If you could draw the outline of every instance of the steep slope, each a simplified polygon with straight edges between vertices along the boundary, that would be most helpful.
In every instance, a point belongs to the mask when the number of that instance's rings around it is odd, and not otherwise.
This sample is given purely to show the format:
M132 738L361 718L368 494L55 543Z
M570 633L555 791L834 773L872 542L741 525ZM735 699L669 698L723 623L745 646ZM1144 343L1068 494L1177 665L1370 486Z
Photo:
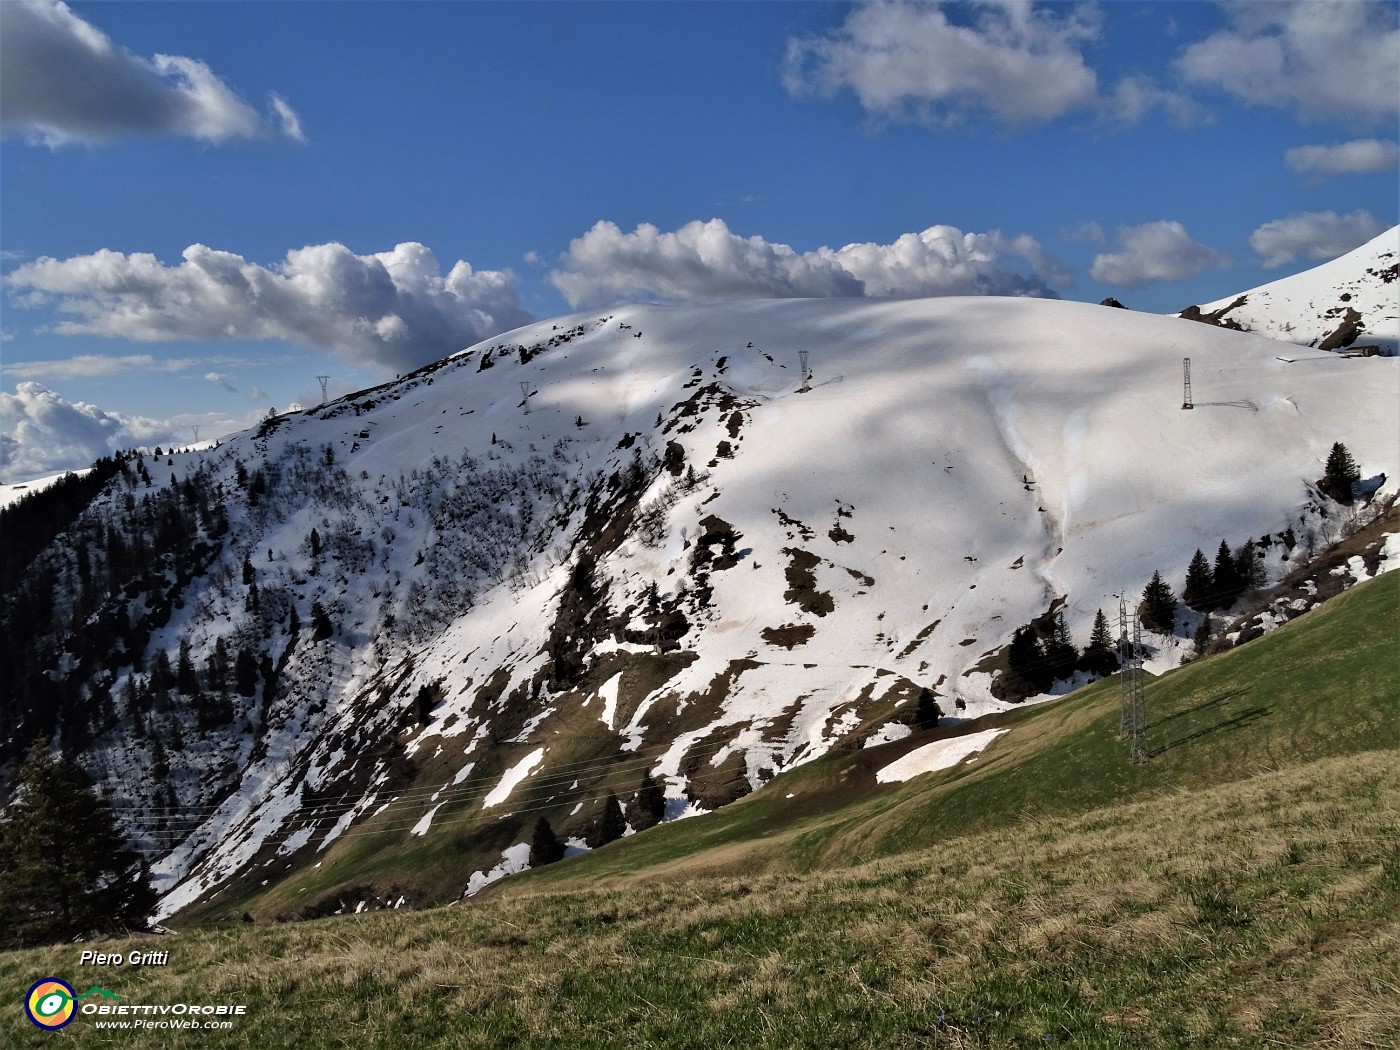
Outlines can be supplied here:
M1275 572L1289 551L1276 535L1291 525L1341 530L1342 513L1311 490L1333 441L1346 441L1366 475L1396 477L1400 375L1396 359L1283 361L1273 340L1078 303L982 298L886 302L768 301L701 308L633 307L532 325L386 385L233 437L212 450L164 457L110 488L45 565L58 596L47 666L61 735L118 798L154 859L168 914L241 877L239 893L296 869L326 874L306 892L306 912L340 907L357 877L388 903L443 900L513 860L541 814L576 841L588 836L610 791L627 798L646 769L665 781L673 812L727 803L783 770L908 717L920 687L971 716L999 710L986 660L1020 627L1059 605L1078 639L1118 591L1136 594L1156 568L1178 580L1194 548L1258 537ZM103 595L89 582L111 564L110 536L136 530L159 557ZM1181 357L1192 357L1197 411L1180 411ZM1164 636L1150 667L1169 668L1187 648Z
M103 984L136 1008L200 996L247 1006L231 1030L200 1032L200 1045L322 1043L328 1016L349 1018L358 1045L393 1047L476 1046L820 1047L955 1046L1393 1046L1400 1037L1400 1005L1391 991L1400 933L1400 850L1392 834L1400 813L1400 724L1394 717L1399 654L1392 643L1400 576L1393 572L1344 594L1267 638L1168 674L1147 687L1156 754L1145 766L1126 763L1110 684L1094 686L1060 703L994 716L1006 730L972 762L884 787L875 773L916 740L826 757L793 770L726 811L651 832L505 883L470 906L302 923L183 926L166 966L110 970ZM72 945L0 954L0 980L22 990L44 973L87 987ZM14 1010L0 1013L0 1040L39 1048L45 1039ZM168 1031L124 1032L122 1046L169 1046ZM83 1015L65 1033L82 1044L106 1037ZM102 944L104 952L149 951L148 937Z
M1390 357L1400 353L1400 227L1395 227L1348 253L1312 269L1212 303L1187 308L1180 316L1328 351L1369 346Z

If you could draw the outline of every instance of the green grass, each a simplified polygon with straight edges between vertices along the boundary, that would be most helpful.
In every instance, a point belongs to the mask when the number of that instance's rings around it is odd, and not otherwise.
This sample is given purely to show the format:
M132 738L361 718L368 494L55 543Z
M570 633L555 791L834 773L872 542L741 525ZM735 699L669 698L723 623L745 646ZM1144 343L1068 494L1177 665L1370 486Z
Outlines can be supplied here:
M1117 683L1103 683L1053 704L997 716L1007 730L976 762L893 786L875 786L873 771L922 740L836 754L786 773L765 790L710 816L656 829L571 861L504 881L488 897L429 912L368 914L297 924L189 928L157 945L172 952L168 968L78 970L78 945L0 954L0 982L13 1006L0 1012L0 1045L170 1046L173 1040L218 1047L847 1047L1387 1047L1400 1045L1400 673L1396 641L1400 572L1354 589L1275 633L1152 682L1146 692L1153 759L1134 767L1117 738ZM126 1003L237 1002L250 1009L231 1032L101 1032L82 1019L57 1036L32 1029L18 1008L25 988L47 974L113 989ZM102 946L111 952L153 947L148 939Z

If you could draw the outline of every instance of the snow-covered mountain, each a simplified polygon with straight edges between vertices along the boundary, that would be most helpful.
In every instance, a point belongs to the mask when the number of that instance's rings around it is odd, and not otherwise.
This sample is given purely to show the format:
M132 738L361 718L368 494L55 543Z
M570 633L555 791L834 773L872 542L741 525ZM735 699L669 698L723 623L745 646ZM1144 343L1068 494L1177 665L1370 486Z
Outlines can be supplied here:
M234 877L314 864L365 825L404 840L450 833L464 871L517 864L539 814L576 839L609 791L630 789L645 768L665 783L672 811L719 806L784 768L856 740L893 736L926 687L950 716L1000 710L991 672L1014 630L1059 607L1080 646L1098 609L1116 613L1117 592L1136 597L1156 569L1178 588L1192 551L1255 539L1267 572L1285 565L1284 529L1341 530L1341 510L1314 491L1333 442L1344 441L1368 478L1400 478L1400 360L1280 351L1275 340L1175 319L1058 300L951 298L907 301L783 300L696 307L635 306L532 324L395 381L232 437L213 449L133 462L41 557L29 578L53 593L52 627L27 652L44 666L25 694L52 696L57 723L44 727L18 702L5 729L15 740L55 731L110 791L155 859L168 914ZM1163 636L1150 668L1175 664L1190 644ZM1195 410L1182 411L1182 358L1191 357Z
M1364 346L1375 347L1377 352L1391 357L1400 352L1400 227L1394 227L1349 253L1307 271L1201 306L1188 307L1180 316L1324 350L1358 350Z

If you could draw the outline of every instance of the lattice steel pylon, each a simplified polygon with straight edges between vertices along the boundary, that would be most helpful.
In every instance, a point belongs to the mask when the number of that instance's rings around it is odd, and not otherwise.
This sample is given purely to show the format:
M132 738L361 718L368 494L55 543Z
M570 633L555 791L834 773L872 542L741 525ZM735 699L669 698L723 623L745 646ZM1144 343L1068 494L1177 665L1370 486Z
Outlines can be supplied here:
M1136 614L1129 615L1126 597L1120 595L1119 616L1120 629L1119 644L1121 669L1120 676L1121 717L1119 735L1128 742L1130 760L1135 763L1145 761L1149 755L1146 739L1143 687L1142 650L1140 623Z
M1194 409L1191 384L1190 363L1190 358L1186 356L1183 360L1183 374L1184 388L1182 410L1190 410Z
M520 381L520 387L523 397L523 414L529 414L529 398L532 394L530 381Z
M797 392L809 392L811 375L808 365L809 351L799 351L798 353L802 380Z
M317 375L316 378L320 384L322 395L322 404L325 404L328 398L327 386L330 375Z

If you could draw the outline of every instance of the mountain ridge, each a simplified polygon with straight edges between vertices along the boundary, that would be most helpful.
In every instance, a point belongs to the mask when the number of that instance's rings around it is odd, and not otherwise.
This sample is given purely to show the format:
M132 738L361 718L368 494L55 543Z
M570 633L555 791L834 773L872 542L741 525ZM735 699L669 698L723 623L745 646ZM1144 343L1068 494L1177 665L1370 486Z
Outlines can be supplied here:
M922 688L966 717L1007 708L992 692L994 660L1017 628L1061 606L1077 639L1117 591L1136 593L1155 569L1179 574L1194 548L1260 538L1265 572L1286 566L1285 527L1341 532L1346 514L1312 489L1332 441L1345 440L1368 475L1397 477L1393 434L1400 379L1393 359L1281 358L1273 340L1100 306L1047 300L945 299L912 301L761 301L713 307L632 306L527 325L391 382L225 439L218 448L141 460L94 502L64 548L45 555L59 605L47 661L59 671L56 734L76 740L89 771L115 791L155 866L167 915L241 880L315 863L361 824L387 849L434 849L440 863L486 873L542 813L582 843L607 792L630 793L644 768L666 783L672 813L724 804L795 764L898 728ZM82 576L112 569L111 536L139 533L164 554L101 598ZM196 693L152 683L188 649ZM1152 669L1174 666L1186 651L1182 633L1153 639ZM1181 357L1192 357L1197 410L1181 412ZM221 640L230 666L224 687L211 687Z

